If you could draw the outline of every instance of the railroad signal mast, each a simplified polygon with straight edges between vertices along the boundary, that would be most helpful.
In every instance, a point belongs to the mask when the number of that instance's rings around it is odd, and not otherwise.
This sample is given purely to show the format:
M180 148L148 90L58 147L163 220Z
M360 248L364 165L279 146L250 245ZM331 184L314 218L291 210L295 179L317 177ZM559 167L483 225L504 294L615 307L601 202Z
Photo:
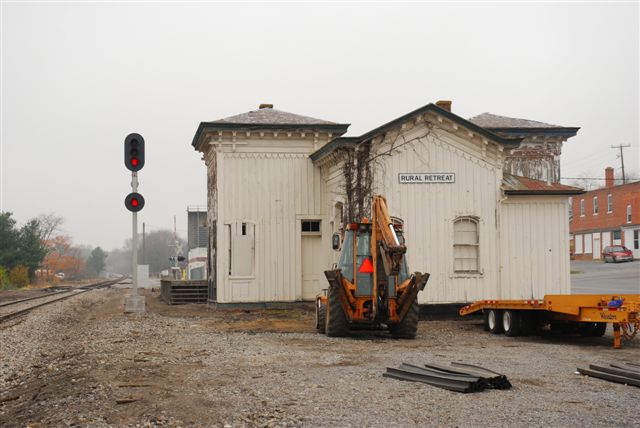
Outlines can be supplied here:
M125 138L124 145L124 161L126 168L131 171L132 180L131 182L132 192L127 195L125 199L125 207L132 212L132 268L133 276L132 293L125 301L125 313L133 313L140 314L145 312L145 301L144 296L140 296L138 292L138 279L137 234L137 213L144 207L145 203L144 197L138 191L138 180L137 173L144 167L145 161L145 140L140 134L132 133Z

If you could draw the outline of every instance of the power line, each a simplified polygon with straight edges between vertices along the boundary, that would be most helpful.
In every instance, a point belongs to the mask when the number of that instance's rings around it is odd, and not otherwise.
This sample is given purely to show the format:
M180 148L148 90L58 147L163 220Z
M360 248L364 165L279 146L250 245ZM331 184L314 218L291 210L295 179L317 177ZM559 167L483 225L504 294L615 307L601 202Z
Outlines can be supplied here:
M621 144L617 146L611 146L611 148L618 148L620 151L620 155L619 155L621 159L622 179L624 185L626 182L625 172L624 167L624 163L623 148L627 148L631 146L629 145L623 145Z

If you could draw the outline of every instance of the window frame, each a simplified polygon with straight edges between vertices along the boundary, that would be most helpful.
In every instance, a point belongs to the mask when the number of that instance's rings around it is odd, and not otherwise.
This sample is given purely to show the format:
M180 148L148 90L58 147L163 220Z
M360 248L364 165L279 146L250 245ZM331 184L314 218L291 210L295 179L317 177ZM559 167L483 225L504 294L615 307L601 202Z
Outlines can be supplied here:
M626 223L628 224L632 223L632 208L631 204L628 204L626 210Z
M481 266L481 246L480 221L479 217L471 215L465 215L463 216L459 216L453 219L451 223L452 227L452 247L452 255L451 259L452 265L452 277L474 277L483 276L484 273ZM456 270L456 247L472 247L476 249L476 270ZM476 244L456 243L456 236L455 225L464 221L469 222L475 225L476 240Z
M598 196L594 196L593 199L592 203L593 205L593 214L594 216L599 214L599 205Z
M607 197L607 213L612 213L613 211L613 201L612 194L608 194Z
M300 224L300 232L302 236L321 236L322 232L322 220L320 219L301 219ZM317 230L311 230L305 231L304 229L305 223L313 224L317 224Z
M580 217L584 217L585 215L585 201L586 200L582 199L580 201Z

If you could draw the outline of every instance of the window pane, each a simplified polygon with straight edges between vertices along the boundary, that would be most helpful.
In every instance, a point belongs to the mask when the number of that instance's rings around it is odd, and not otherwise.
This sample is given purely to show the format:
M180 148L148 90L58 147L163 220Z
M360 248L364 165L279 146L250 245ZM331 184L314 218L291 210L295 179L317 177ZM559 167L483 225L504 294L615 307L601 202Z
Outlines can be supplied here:
M467 218L459 219L454 222L454 271L461 272L475 272L479 271L479 265L478 261L479 257L479 245L478 223L472 219Z

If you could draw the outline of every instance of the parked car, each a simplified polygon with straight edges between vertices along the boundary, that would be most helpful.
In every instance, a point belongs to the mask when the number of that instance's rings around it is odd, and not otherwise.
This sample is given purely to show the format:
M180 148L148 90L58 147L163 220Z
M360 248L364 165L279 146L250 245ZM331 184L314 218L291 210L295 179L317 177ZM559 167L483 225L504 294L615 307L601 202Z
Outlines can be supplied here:
M632 251L623 246L608 246L604 248L602 253L605 263L611 262L626 261L633 261L633 255Z

